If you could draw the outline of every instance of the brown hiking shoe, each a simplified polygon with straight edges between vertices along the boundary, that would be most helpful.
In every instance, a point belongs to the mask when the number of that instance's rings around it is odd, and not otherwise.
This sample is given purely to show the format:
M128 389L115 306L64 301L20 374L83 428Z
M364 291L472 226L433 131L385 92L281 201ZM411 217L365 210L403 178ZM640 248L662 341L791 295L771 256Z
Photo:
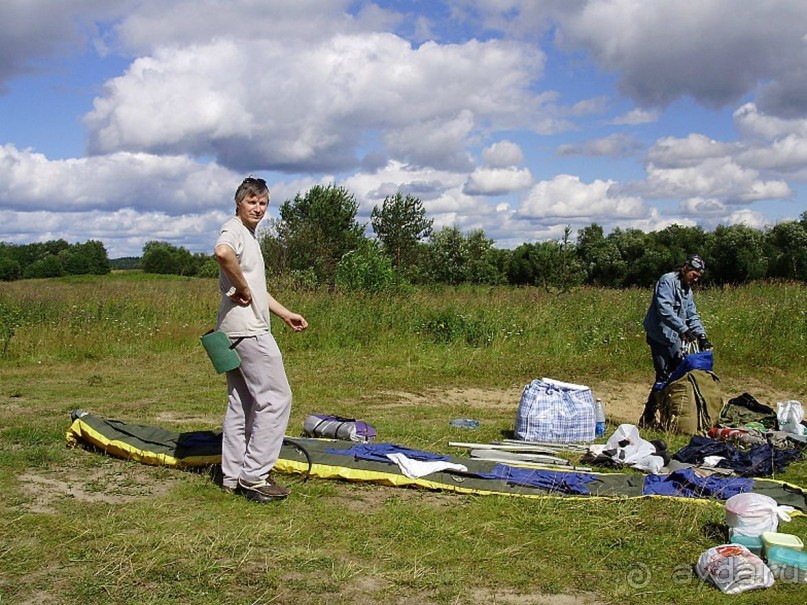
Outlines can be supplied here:
M249 482L239 478L236 492L241 495L252 501L263 503L286 498L290 493L289 489L279 484L269 475L266 479L258 482Z

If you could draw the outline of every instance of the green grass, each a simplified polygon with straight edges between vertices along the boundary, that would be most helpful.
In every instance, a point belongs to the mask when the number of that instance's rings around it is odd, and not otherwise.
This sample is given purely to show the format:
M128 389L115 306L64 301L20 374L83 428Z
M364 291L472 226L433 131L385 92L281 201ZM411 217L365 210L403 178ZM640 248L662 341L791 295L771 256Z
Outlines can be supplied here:
M215 281L121 273L112 276L0 283L0 531L0 603L477 603L537 602L538 595L589 593L600 603L725 603L724 595L694 578L691 569L701 551L718 543L725 513L719 504L677 500L531 499L447 494L327 481L290 479L293 497L277 505L259 506L221 493L207 474L144 466L64 447L70 410L81 407L97 415L180 430L219 428L224 408L224 379L214 373L197 339L214 323L217 301ZM491 441L512 427L519 388L535 377L548 376L593 385L608 382L649 384L651 369L641 324L650 291L583 289L568 293L548 293L537 289L459 288L391 296L366 296L289 291L274 293L287 306L304 314L312 327L304 334L293 334L276 321L272 327L283 351L295 399L289 433L296 436L307 413L328 412L361 418L375 425L384 441L457 454L446 445L451 440ZM735 385L765 386L806 403L807 286L781 282L701 291L696 300L722 367L730 369ZM511 406L472 407L441 395L457 387L516 393ZM804 588L779 583L771 589L732 597L735 603L789 603L803 601ZM471 413L484 423L479 431L468 433L449 428L448 419ZM798 462L777 478L807 486L807 462ZM807 540L807 520L800 516L785 528ZM686 442L685 436L666 436L675 450Z

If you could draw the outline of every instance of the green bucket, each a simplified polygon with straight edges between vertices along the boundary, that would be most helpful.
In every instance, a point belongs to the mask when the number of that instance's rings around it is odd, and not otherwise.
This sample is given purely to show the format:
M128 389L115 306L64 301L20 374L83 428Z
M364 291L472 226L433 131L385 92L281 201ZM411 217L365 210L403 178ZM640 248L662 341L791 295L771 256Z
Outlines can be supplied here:
M236 369L240 366L240 358L237 352L234 348L238 342L237 340L234 344L224 332L211 330L201 337L201 342L217 372L222 373Z

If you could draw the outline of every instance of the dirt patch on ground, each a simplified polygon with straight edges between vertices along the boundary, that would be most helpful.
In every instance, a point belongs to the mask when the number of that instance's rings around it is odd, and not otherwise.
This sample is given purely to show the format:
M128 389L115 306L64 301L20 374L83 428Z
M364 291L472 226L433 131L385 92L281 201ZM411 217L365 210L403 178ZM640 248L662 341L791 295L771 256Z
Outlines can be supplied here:
M650 388L648 384L626 383L615 381L609 381L591 385L594 396L601 399L605 405L607 418L614 423L628 423L633 424L637 422L643 410L649 394Z
M484 410L511 415L516 413L524 384L503 389L457 388L420 394L401 392L387 392L382 395L392 400L378 403L378 407L388 408L395 407L423 407L438 402L441 407L452 407L460 411ZM650 384L615 381L602 381L588 384L596 398L602 399L609 422L635 424L642 412L650 390ZM795 399L801 401L798 394L788 392L755 379L721 379L724 400L728 400L748 392L760 402L768 405L775 409L777 402Z
M604 601L598 600L596 596L588 593L572 594L556 594L524 593L507 590L483 588L470 588L466 597L455 602L484 603L488 605L605 605ZM432 605L441 601L430 591L422 591L415 595L402 594L396 595L388 593L393 583L383 578L368 576L357 576L351 579L354 586L351 590L350 601L356 605L374 605L378 603L388 603L392 605ZM344 594L340 593L335 595L333 600L343 600Z
M221 418L201 415L190 414L178 411L166 410L158 413L155 418L160 422L167 422L188 424L202 426L218 426L221 422Z
M463 407L492 410L497 410L509 412L516 409L513 405L514 400L517 406L524 386L519 386L504 390L487 390L475 388L463 389L452 389L441 393L439 397L441 401L449 405L455 405L459 407Z
M56 604L61 602L57 597L41 590L34 592L30 597L23 601L19 601L17 605L41 605Z
M48 514L55 513L60 502L70 499L86 502L98 502L110 504L118 504L162 494L168 491L177 479L168 475L155 480L150 469L134 463L122 465L118 463L89 468L74 467L70 469L70 481L65 481L64 469L40 472L26 472L16 478L21 482L23 492L30 500L20 505L24 510L35 513Z
M372 514L378 511L386 504L393 501L414 502L421 507L452 507L457 505L455 495L451 493L427 491L422 489L393 487L376 484L368 484L356 483L354 484L342 484L342 489L338 494L325 497L326 500L337 503L347 511L354 511L363 514Z
M598 601L595 595L588 594L558 594L554 595L534 594L525 594L504 590L478 589L473 592L473 602L494 605L602 605L603 601Z
M418 394L399 392L383 394L396 400L377 405L386 409L397 407L421 408L438 402L441 407L457 408L458 413L467 410L469 414L474 410L482 410L514 416L516 412L524 385L519 385L504 389L457 388ZM618 382L590 385L595 397L599 397L605 402L609 419L615 422L635 422L641 413L648 394L649 388L645 385L619 383Z

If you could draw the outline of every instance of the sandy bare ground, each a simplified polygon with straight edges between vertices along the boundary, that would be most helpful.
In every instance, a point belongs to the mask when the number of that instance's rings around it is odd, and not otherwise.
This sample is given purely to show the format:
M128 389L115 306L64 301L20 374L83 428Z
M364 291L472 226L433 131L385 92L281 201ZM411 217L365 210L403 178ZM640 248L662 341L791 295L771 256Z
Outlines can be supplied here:
M392 405L409 406L419 406L428 405L429 401L440 401L442 405L450 405L459 409L466 408L471 411L475 409L495 410L504 412L511 411L515 414L524 385L519 385L508 389L496 390L471 388L465 389L455 389L417 395L406 393L396 393L399 402ZM608 421L615 423L635 423L641 414L651 385L642 383L626 383L615 381L588 383L595 397L602 399L605 405ZM748 392L759 401L776 409L776 403L793 399L807 403L807 399L803 394L788 392L757 380L744 378L742 381L721 379L723 396L725 401Z

